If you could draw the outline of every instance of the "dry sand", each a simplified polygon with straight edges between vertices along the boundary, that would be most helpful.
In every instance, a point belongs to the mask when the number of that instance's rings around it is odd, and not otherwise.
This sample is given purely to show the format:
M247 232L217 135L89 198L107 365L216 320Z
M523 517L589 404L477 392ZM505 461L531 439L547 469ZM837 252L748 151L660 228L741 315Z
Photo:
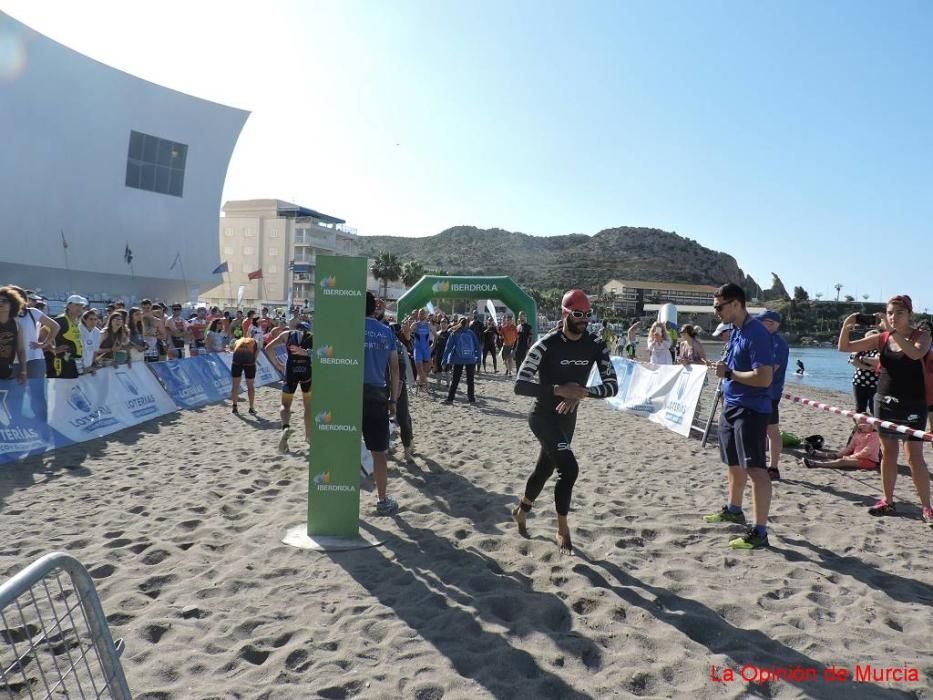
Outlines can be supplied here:
M363 494L361 529L386 541L383 547L328 555L301 551L279 543L286 530L305 521L308 468L304 452L277 455L277 392L259 390L260 421L234 417L221 405L169 416L127 431L0 470L0 575L4 578L48 551L67 550L84 563L94 576L115 637L125 638L124 668L136 698L523 698L706 697L933 698L933 561L929 555L933 532L921 524L913 485L903 469L897 491L904 507L899 517L872 519L864 510L879 491L877 474L805 470L789 452L783 458L784 481L775 486L770 549L739 553L724 546L741 528L703 523L700 515L719 509L725 499L725 472L716 450L590 400L582 406L574 447L581 464L571 519L578 556L560 558L552 539L555 526L550 483L530 517L531 540L518 538L508 513L532 468L538 450L525 421L530 400L512 395L511 384L498 376L478 380L479 405L442 407L438 399L414 398L416 463L390 462L390 492L403 506L396 519L374 517L371 485ZM739 670L744 664L816 668L820 681L754 684L712 682L711 668ZM846 420L801 406L784 405L784 428L803 436L817 431L839 446L848 434ZM919 682L826 683L822 671L832 664L854 671L856 664L919 669ZM848 397L820 391L816 397L846 402Z

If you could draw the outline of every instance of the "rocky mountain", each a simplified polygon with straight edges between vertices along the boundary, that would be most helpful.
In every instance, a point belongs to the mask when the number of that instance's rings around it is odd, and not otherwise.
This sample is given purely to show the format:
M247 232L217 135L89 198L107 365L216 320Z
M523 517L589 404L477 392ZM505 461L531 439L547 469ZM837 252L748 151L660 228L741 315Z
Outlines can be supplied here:
M496 229L480 229L468 226L457 226L430 237L414 238L383 236L360 236L360 253L373 257L382 252L394 253L402 261L417 260L430 270L441 270L452 275L460 274L509 275L520 285L539 289L580 287L594 294L610 279L644 280L717 285L729 282L740 283L751 296L760 296L760 287L740 269L732 256L706 248L695 241L672 232L649 228L622 227L604 230L592 236L581 234L545 237Z

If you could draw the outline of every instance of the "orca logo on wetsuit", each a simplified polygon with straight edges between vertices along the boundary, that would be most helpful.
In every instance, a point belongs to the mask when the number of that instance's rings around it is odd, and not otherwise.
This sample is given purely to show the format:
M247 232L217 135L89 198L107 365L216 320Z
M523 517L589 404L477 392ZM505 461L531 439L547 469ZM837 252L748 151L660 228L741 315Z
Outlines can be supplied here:
M587 360L561 360L560 365L589 365L591 361Z

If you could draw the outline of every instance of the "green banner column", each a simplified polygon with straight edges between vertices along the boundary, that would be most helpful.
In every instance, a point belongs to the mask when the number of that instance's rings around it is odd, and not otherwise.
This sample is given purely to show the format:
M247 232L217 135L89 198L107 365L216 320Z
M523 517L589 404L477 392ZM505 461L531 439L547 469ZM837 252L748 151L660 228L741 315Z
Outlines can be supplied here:
M319 255L316 259L316 283L314 313L313 387L311 409L313 415L309 465L308 536L358 537L361 440L364 326L367 267L367 258Z

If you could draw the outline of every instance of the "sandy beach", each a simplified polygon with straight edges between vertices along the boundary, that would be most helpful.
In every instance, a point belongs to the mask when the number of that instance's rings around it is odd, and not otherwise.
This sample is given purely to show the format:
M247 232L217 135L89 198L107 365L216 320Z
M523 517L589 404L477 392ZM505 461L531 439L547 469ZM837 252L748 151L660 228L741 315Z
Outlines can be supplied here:
M871 519L864 510L879 493L878 473L805 470L790 450L782 458L783 481L774 486L770 549L739 553L725 547L739 526L704 524L702 514L720 509L725 497L725 473L717 450L591 400L583 404L573 445L581 466L570 520L578 555L561 558L552 540L556 524L550 483L531 515L529 541L518 536L508 514L533 466L538 447L525 422L529 405L501 375L481 375L473 408L461 393L454 407L441 407L439 397L413 399L416 463L390 462L390 493L403 507L397 518L376 518L371 483L362 494L361 529L385 541L382 547L332 554L311 553L280 544L287 530L306 521L308 467L304 448L283 456L276 453L278 393L270 387L258 390L260 419L232 416L223 404L168 416L124 432L0 469L0 576L5 578L48 551L65 550L83 562L95 579L115 637L125 639L124 668L135 697L148 700L175 698L670 698L933 698L933 532L921 523L918 501L905 467L896 486L902 509L897 517ZM785 403L782 426L801 436L821 432L829 445L842 447L850 429L845 418ZM856 672L856 664L881 669L917 668L919 681L825 681L831 666ZM816 678L748 684L740 678L742 666L812 669ZM850 405L847 395L810 391L809 397Z

